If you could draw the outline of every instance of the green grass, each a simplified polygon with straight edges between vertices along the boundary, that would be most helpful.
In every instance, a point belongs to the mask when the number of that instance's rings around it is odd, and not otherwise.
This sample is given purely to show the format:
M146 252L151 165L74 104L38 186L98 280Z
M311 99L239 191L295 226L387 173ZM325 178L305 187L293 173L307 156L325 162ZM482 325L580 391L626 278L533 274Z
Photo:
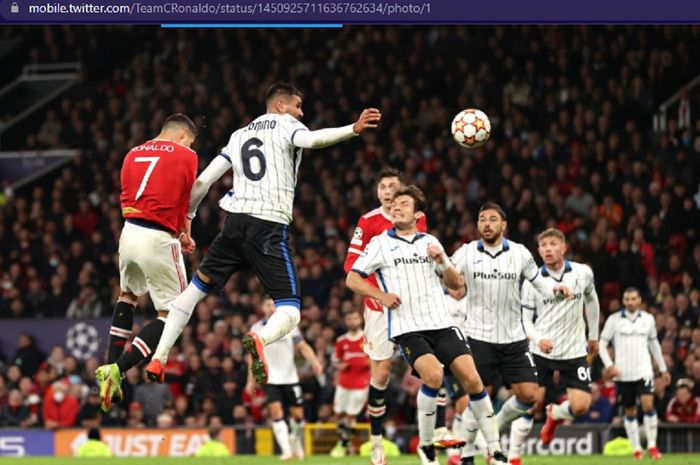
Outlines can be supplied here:
M225 459L160 458L123 458L101 459L82 459L58 457L6 458L0 458L0 465L87 465L186 465L265 465L286 463L292 465L301 463L295 461L281 462L275 457L252 456L240 455ZM626 465L645 464L649 465L653 462L647 457L642 462L636 462L630 457L576 456L541 457L523 457L523 465ZM301 464L308 465L331 464L336 465L369 465L369 458L353 457L341 459L332 459L327 456L315 456L306 458ZM678 454L676 455L665 455L659 465L700 465L700 454ZM389 458L388 465L420 465L417 456L410 456L406 455L399 458ZM478 458L476 464L484 465L483 459ZM442 465L447 462L444 456L439 459Z

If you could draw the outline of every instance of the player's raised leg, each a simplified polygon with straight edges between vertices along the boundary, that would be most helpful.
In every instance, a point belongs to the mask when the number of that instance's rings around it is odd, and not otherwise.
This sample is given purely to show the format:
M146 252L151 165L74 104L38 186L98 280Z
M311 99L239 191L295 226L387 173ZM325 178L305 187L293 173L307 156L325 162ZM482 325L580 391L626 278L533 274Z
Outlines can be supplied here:
M252 331L245 335L242 342L252 357L252 369L256 382L263 385L267 382L268 370L262 347L278 340L292 331L300 321L300 286L297 270L290 254L288 225L248 217L247 221L250 223L246 232L246 246L242 251L246 260L274 301L276 309L265 325L256 332Z
M147 289L158 312L158 317L146 324L132 342L130 347L113 363L99 367L96 373L96 378L99 383L103 410L107 411L111 406L111 397L120 397L121 391L120 386L122 374L151 356L159 341L164 327L167 314L167 306L184 288L186 281L186 273L179 240L174 238L170 233L127 223L120 239L120 279L123 286L143 294ZM136 292L121 292L130 300L135 302Z
M231 214L227 218L223 229L216 237L209 248L198 270L185 290L174 299L168 306L169 313L159 342L152 359L146 368L147 376L154 381L162 382L164 378L164 367L170 350L184 329L198 303L209 293L226 282L233 273L248 267L241 251L245 238L242 232L246 216L242 215Z

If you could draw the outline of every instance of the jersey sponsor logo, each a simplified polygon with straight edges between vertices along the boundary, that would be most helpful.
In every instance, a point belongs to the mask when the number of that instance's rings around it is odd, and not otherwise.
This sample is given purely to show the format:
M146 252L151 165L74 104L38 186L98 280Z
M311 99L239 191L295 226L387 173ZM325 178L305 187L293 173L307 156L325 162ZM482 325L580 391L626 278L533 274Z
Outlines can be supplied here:
M562 301L562 299L555 297L551 298L547 298L542 300L544 305L548 305L555 304ZM568 300L578 300L582 298L582 293L574 293L570 299Z
M275 125L277 124L275 120L261 120L263 121L258 121L250 123L248 127L248 130L262 130L273 129L277 126Z
M430 263L431 259L427 256L415 256L413 257L399 257L394 259L394 265L402 264L406 265L419 264L423 264Z
M518 275L513 272L502 272L496 269L491 272L487 272L475 271L473 274L474 279L495 280L516 280Z
M143 144L145 145L140 145L133 148L132 147L132 151L138 152L143 151L149 151L168 152L172 153L175 149L174 145L160 144Z

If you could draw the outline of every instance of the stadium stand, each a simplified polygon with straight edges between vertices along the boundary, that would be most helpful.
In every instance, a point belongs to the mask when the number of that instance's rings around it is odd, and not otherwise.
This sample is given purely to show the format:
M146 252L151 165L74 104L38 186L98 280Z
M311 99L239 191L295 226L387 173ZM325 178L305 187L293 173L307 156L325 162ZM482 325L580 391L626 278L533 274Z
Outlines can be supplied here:
M485 199L498 200L509 216L509 236L534 250L534 234L552 225L568 234L571 258L592 264L604 315L620 309L621 290L630 285L642 289L647 308L656 316L659 337L675 382L658 392L658 412L662 416L680 378L694 379L694 394L700 396L700 98L691 91L686 101L689 114L670 115L666 131L654 132L652 118L660 104L700 72L699 26L510 27L348 28L310 31L224 30L171 31L154 28L4 28L2 38L20 36L26 62L82 61L82 81L2 139L3 149L79 148L80 155L63 168L13 192L5 181L0 205L0 318L83 318L109 315L118 291L116 247L121 221L119 206L119 169L127 149L155 135L162 120L172 112L185 112L202 128L195 146L203 168L233 131L261 111L265 87L282 77L304 89L305 122L311 127L338 125L352 119L351 109L377 105L383 113L382 127L354 142L307 156L299 173L293 242L304 298L301 328L306 339L329 361L335 337L341 332L341 309L360 304L344 286L343 261L357 216L374 206L373 175L383 165L395 166L429 195L428 227L452 252L460 242L476 239L475 211ZM123 405L101 419L102 425L156 425L158 405L175 425L206 426L217 416L227 425L263 421L260 393L252 396L243 391L246 370L240 338L258 317L260 284L244 273L229 281L221 296L210 296L199 305L168 366L168 392L146 393L139 370L128 372ZM0 425L53 426L44 415L57 379L69 384L65 395L87 406L96 359L81 364L61 351L41 355L27 334L16 354L8 354L0 378ZM450 141L449 123L454 113L470 105L489 113L495 130L486 148L468 153ZM226 190L227 180L211 189L192 228L199 250L188 258L188 269L195 269L224 218L216 203ZM308 367L301 367L308 421L329 420L333 374L317 380ZM397 423L414 421L400 412L411 411L412 398L402 390L403 364L397 362L389 412ZM110 57L111 43L127 39L135 47ZM600 395L614 402L614 390L601 381ZM152 317L150 302L144 298L140 310ZM0 74L6 83L10 69Z

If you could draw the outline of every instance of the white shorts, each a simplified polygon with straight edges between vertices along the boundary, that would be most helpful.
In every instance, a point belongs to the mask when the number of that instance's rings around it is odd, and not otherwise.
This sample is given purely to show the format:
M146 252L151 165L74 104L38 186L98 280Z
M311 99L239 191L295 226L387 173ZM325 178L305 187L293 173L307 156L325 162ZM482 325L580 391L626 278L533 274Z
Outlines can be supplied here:
M334 399L334 412L337 414L346 414L352 416L357 416L366 405L368 397L368 389L347 389L337 385L335 392Z
M364 335L365 339L364 350L372 360L380 361L392 358L395 348L395 344L388 339L388 320L386 312L382 312L371 310L365 307L364 316Z
M180 242L170 234L164 231L144 227L126 222L122 231L119 243L120 286L122 291L129 292L137 296L141 296L148 292L156 310L167 310L168 304L176 298L187 286L187 281L183 257L181 253Z

